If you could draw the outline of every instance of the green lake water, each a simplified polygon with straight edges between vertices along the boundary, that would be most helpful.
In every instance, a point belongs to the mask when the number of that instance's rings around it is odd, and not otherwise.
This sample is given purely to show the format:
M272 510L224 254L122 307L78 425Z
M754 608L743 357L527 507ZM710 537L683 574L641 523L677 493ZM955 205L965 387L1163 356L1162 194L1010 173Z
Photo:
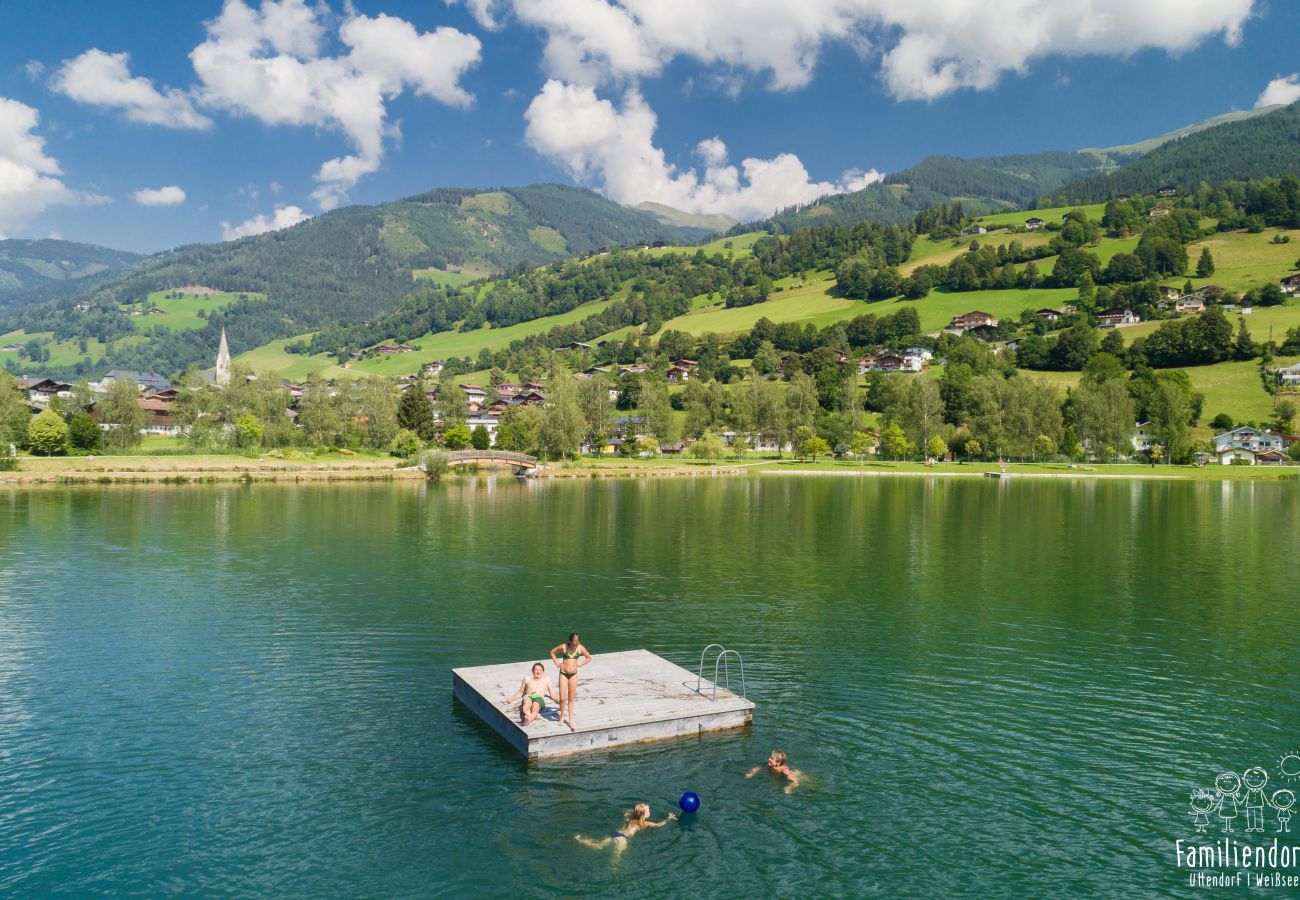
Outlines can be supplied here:
M522 483L507 479L425 484L119 488L0 492L0 895L291 896L953 896L1174 895L1190 891L1173 842L1197 839L1187 799L1221 772L1266 767L1274 788L1300 789L1300 665L1300 487L1290 484L749 476L717 479ZM598 654L643 647L692 668L703 645L715 640L744 652L753 729L527 765L450 697L450 667L540 658L572 628ZM643 799L662 817L686 788L703 796L699 815L635 837L618 865L572 838L616 830L623 810ZM808 783L789 797L771 777L742 778L773 746L785 749Z

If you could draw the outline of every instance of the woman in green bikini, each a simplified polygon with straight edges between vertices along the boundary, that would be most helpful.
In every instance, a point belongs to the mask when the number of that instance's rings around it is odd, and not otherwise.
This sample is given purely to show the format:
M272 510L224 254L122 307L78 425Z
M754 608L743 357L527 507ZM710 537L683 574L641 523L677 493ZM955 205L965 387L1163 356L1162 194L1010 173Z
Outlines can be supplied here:
M546 679L544 666L541 662L533 664L531 677L524 679L517 692L506 701L507 705L522 697L520 712L521 723L526 726L539 716L545 705L545 698L549 697L556 702L560 701L547 677Z
M571 730L575 730L573 718L573 709L576 698L577 674L579 668L592 662L592 656L582 644L579 633L572 632L566 643L554 647L550 652L551 659L558 666L560 677L559 688L560 720L563 725L567 707L568 723Z

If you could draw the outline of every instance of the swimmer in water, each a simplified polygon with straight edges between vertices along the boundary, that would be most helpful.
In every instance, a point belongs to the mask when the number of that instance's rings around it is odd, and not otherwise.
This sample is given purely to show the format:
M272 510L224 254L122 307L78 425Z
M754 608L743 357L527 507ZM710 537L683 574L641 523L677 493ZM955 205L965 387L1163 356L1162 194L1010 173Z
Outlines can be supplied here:
M802 777L800 772L791 768L788 764L787 754L783 750L773 749L767 761L767 766L770 771L786 778L788 782L784 790L785 794L789 794L799 786ZM745 777L749 779L762 770L763 766L756 766L747 773Z
M530 677L524 678L517 692L506 700L507 705L523 697L520 709L520 721L525 727L540 715L545 706L545 698L549 697L558 703L559 699L545 674L545 666L539 662L532 666Z
M560 678L559 690L560 720L564 724L567 710L568 724L571 730L575 730L573 716L578 678L578 669L592 662L592 656L582 643L579 633L574 632L569 635L567 642L553 648L550 652L550 657L559 670Z
M643 828L658 828L677 818L672 812L661 822L650 821L650 806L643 801L624 814L625 822L621 829L597 841L580 835L575 835L575 839L586 846L600 850L612 844L614 848L614 860L618 859L626 848L631 837Z

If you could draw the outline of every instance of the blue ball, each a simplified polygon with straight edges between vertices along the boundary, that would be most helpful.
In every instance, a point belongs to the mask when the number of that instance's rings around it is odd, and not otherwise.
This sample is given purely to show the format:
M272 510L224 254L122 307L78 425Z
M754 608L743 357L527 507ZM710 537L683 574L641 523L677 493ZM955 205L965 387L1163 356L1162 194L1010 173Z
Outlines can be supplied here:
M690 813L694 813L700 808L701 802L700 798L695 792L687 791L680 796L679 801L679 806L683 812Z

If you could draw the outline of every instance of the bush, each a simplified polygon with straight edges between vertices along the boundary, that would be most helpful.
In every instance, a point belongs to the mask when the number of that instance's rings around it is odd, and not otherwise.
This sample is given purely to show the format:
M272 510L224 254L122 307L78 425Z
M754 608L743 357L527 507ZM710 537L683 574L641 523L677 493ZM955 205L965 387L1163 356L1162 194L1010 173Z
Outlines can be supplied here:
M30 420L27 429L27 443L32 452L47 455L62 454L67 450L69 430L62 417L47 408Z
M433 451L423 454L420 461L428 478L432 480L437 480L450 471L450 455L443 451Z
M390 451L393 456L404 458L412 457L419 453L420 446L419 437L413 431L406 429L400 429L391 443Z

